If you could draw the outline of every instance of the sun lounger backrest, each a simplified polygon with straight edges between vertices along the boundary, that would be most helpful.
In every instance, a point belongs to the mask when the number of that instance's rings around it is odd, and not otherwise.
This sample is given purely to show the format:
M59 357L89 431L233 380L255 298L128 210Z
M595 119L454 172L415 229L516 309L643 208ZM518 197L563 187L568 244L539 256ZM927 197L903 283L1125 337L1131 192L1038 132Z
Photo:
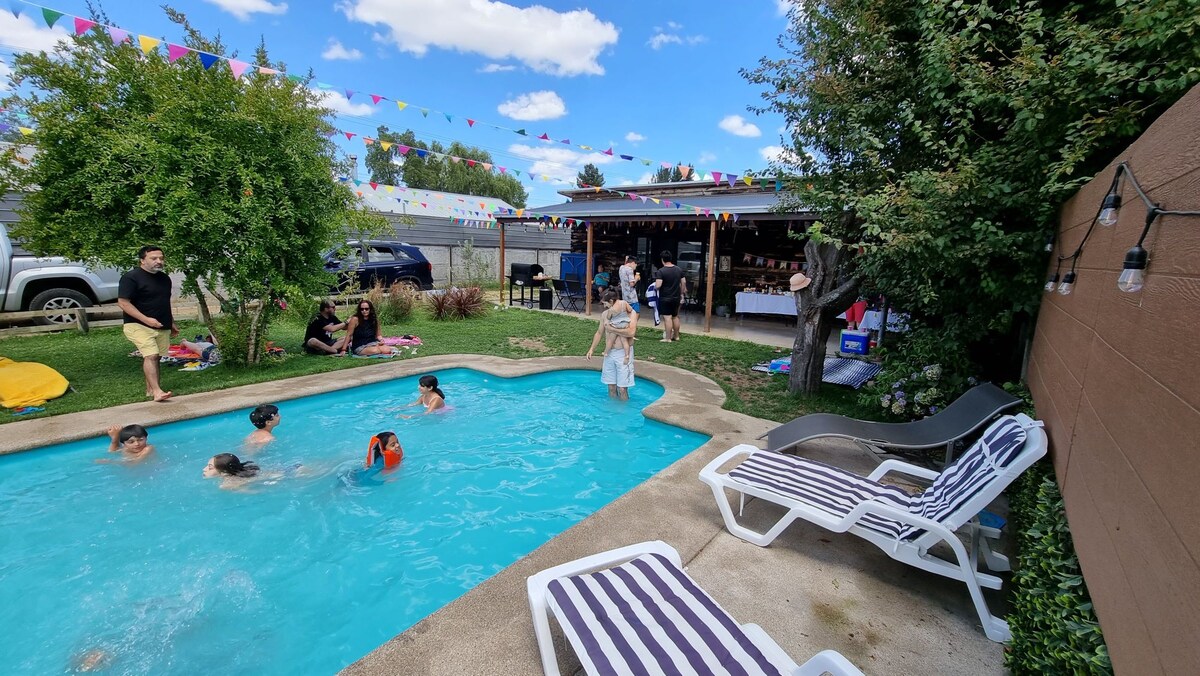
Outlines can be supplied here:
M914 499L910 506L910 512L938 522L954 530L975 515L965 508L972 499L987 491L992 499L1017 476L1007 470L1025 447L1028 435L1015 417L1005 416L991 425L971 448L939 474L931 486ZM910 527L901 533L901 539L909 538L922 532L918 528Z
M734 673L741 674L783 674L783 670L768 659L740 625L683 571L661 554L644 554L621 565L604 570L554 579L548 584L549 602L588 674Z

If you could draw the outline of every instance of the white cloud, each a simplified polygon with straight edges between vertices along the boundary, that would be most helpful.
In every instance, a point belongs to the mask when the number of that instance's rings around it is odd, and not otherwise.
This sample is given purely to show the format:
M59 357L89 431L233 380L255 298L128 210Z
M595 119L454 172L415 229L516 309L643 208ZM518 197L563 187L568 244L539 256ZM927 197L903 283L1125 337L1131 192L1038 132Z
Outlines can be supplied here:
M477 71L481 73L488 73L507 72L515 70L515 65L510 65L495 63L488 63Z
M288 6L286 2L273 3L268 0L205 0L210 3L233 15L243 22L249 20L253 14L259 13L273 15L281 15L286 13Z
M700 164L707 164L713 162L717 159L716 155L708 151L702 151L696 161Z
M539 178L543 174L562 181L574 182L585 164L590 163L599 166L611 164L616 157L598 152L580 152L565 146L560 147L548 146L532 146L524 144L511 144L508 149L509 153L534 162L527 170Z
M792 6L792 2L789 0L775 0L777 14L781 16L786 16Z
M660 27L654 27L654 33L647 43L652 49L657 50L668 44L684 44L693 45L702 43L707 41L707 37L703 35L692 35L688 36L682 35L681 30L684 26L674 21L668 21L666 30Z
M564 101L553 91L546 90L519 95L515 98L500 104L497 108L499 113L512 119L527 121L554 119L564 116L567 112Z
M654 177L654 173L647 172L640 176L635 183L640 184L649 184L653 182Z
M536 71L560 76L601 75L605 72L598 60L604 50L617 42L619 31L613 23L602 21L587 9L558 12L543 6L518 7L495 0L443 0L433 3L422 0L343 0L338 6L350 20L383 26L387 39L402 51L422 56L432 47L480 54L492 60L516 59Z
M11 75L12 71L11 67L4 61L0 59L0 92L8 91L10 88L9 76Z
M662 33L658 33L651 37L647 44L653 49L657 50L662 48L665 44L682 44L682 40L678 35Z
M634 143L644 141L646 137L636 132L630 131L624 136L625 140Z
M17 17L7 10L0 13L0 40L5 47L14 51L52 52L57 41L69 38L68 33L63 27L68 21L59 21L53 29L46 27L43 22L37 21L27 12Z
M719 122L718 127L723 130L737 136L746 137L757 137L761 136L761 130L754 124L749 122L739 115L728 115Z
M367 103L356 103L346 98L343 92L332 90L314 90L321 98L321 104L340 114L363 116L369 116L374 112L375 107Z
M667 24L668 29L673 30L680 30L683 26L676 22L672 21L668 21Z
M363 55L361 51L356 48L347 49L340 41L335 38L330 38L328 46L321 56L326 60L357 60L361 59Z

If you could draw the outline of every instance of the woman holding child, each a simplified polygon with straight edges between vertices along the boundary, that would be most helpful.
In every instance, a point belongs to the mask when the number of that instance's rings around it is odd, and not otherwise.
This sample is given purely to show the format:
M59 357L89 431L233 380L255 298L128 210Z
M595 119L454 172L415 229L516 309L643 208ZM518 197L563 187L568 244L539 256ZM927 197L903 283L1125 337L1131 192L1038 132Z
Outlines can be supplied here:
M604 359L601 374L601 382L608 386L610 396L623 400L628 399L628 388L633 387L634 383L633 349L632 344L637 326L638 313L629 303L623 300L615 290L609 289L601 295L601 301L605 309L600 318L600 323L585 357L590 360L601 339L605 340Z

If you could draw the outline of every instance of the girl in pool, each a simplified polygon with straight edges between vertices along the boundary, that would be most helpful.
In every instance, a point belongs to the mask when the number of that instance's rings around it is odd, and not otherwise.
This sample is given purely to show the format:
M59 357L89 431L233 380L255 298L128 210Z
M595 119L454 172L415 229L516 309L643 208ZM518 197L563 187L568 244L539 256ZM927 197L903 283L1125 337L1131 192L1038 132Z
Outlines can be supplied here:
M388 469L398 466L403 458L403 450L395 433L390 431L379 433L371 438L366 459L366 465L368 469L379 466Z
M425 406L424 414L427 414L445 408L445 396L439 386L438 379L432 375L425 375L420 378L418 386L419 396L415 401L407 405L408 407L420 405ZM407 418L412 416L402 416L400 417Z
M232 453L222 453L212 457L204 468L203 477L208 478L223 477L223 480L220 487L224 489L237 489L243 487L251 481L259 477L259 466L252 462L244 462Z
M122 427L114 426L109 427L106 431L110 438L109 453L121 453L121 460L99 459L97 463L120 462L135 463L146 459L154 453L154 446L148 444L148 433L142 425L133 424Z

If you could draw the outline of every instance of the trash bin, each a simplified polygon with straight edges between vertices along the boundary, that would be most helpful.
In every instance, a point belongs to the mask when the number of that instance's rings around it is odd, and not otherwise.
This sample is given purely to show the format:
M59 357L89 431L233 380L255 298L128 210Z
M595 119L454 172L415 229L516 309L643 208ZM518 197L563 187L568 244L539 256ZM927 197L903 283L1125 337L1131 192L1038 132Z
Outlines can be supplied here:
M549 310L553 309L553 292L551 288L542 287L539 291L539 308L543 310Z

